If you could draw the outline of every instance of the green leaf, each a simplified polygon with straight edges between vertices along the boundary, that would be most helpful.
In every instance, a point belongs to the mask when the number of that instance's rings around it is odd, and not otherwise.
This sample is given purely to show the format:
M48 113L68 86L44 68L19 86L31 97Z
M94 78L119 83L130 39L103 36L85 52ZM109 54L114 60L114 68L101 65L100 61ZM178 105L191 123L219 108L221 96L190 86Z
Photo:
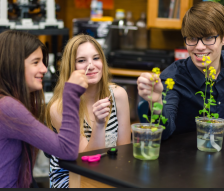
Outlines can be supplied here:
M145 114L143 114L142 117L146 119L147 119L148 122L150 122L147 115Z
M165 129L166 129L166 127L161 125L162 128Z
M167 101L165 100L162 101L164 102L162 103L167 104Z
M152 97L150 96L147 97L150 99L152 99Z
M217 113L212 113L211 115L215 117L217 120L219 118L219 114Z
M198 92L196 92L195 95L199 94L200 93L202 97L206 96L204 94L204 92L200 91Z
M153 107L158 108L160 110L162 110L163 106L162 104L155 102L157 103L154 103Z
M153 119L151 119L151 122L154 123L156 121Z
M207 123L213 123L211 121L207 121Z
M207 99L209 103L209 104L214 103L215 103L217 102L213 99Z
M201 110L199 110L199 114L201 115L203 113L207 113L209 112L205 109Z
M163 94L161 95L166 96L166 93L164 92L161 93Z
M213 106L217 105L218 104L212 103L209 104Z
M164 117L161 117L163 124L165 125L168 119L163 116Z
M196 119L200 117L198 116L195 117Z
M157 111L161 110L161 109L157 107L153 107L153 111Z
M155 127L158 127L159 125L160 124L155 124Z
M209 82L204 83L207 85L208 85L211 83Z
M153 114L152 119L157 120L159 117L159 115L154 115Z
M208 103L204 105L207 106L204 108L210 108L211 103L209 101Z

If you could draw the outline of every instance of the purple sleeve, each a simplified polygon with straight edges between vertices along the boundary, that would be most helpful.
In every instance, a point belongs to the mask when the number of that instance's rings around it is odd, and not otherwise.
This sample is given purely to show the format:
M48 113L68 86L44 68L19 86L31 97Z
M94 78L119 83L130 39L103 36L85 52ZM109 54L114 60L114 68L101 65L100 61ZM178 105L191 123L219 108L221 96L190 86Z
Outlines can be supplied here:
M20 103L14 99L8 96L1 99L0 104L0 108L5 118L1 124L0 128L3 136L3 138L7 138L16 139L26 142L48 153L58 157L65 160L74 160L78 157L79 143L80 132L79 119L79 109L80 97L84 92L86 88L70 83L66 82L65 85L63 95L63 114L62 125L60 129L60 133L58 134L55 133L48 128L33 117L31 113Z

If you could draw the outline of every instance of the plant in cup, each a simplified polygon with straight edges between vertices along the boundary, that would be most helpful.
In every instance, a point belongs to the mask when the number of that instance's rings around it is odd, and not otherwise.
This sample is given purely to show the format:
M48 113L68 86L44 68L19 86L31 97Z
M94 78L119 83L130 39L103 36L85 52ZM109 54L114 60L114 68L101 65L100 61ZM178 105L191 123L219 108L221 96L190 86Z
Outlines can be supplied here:
M160 74L160 70L158 67L154 68L153 68L152 72L154 73L151 79L152 81L152 92L151 96L148 96L149 99L151 99L150 105L151 111L151 119L149 120L147 115L145 114L142 116L150 123L150 127L152 127L153 125L152 131L153 132L157 131L158 130L157 126L158 128L159 124L164 130L165 128L165 126L162 126L165 125L168 119L163 116L162 113L163 108L163 104L165 104L168 102L164 99L166 99L167 92L170 90L172 90L175 83L172 78L168 78L165 82L166 86L167 84L166 92L162 92L163 98L162 102L164 103L162 104L161 104L157 102L153 104L152 103L152 97L154 86L157 82L158 84L158 80L154 81L153 82L154 76L154 75L158 75ZM154 114L154 111L161 111L161 113L160 115ZM158 123L156 124L152 125L157 119ZM160 122L161 120L163 124L164 125L160 125L160 123Z
M211 64L211 61L209 56L203 56L203 57L202 61L206 62L201 64L204 66L205 64L206 68L205 66L206 69L202 70L205 72L205 78L206 80L205 85L206 83L205 89L205 93L201 91L196 92L196 94L200 94L204 101L203 108L204 109L200 110L199 111L200 116L203 112L204 121L205 119L205 113L207 118L208 118L207 123L212 123L212 120L211 120L213 117L217 119L219 118L219 114L217 113L211 113L210 107L213 106L217 105L215 100L212 94L213 92L212 88L215 82L214 83L216 72L216 70L212 66L208 68L208 65ZM208 99L206 104L206 93L208 88L210 88L210 94ZM195 118L200 118L198 117L197 117Z
M164 82L167 86L167 90L163 94L163 104L161 104L157 102L153 104L152 99L154 87L158 82L157 78L153 78L155 77L159 77L160 72L160 68L153 68L152 72L153 72L152 78L150 79L152 82L152 88L151 92L152 92L150 96L148 96L151 101L150 104L151 111L151 115L150 120L149 120L147 115L143 115L144 119L145 117L149 123L145 123L132 124L133 144L133 156L138 159L143 160L154 160L158 158L159 157L161 138L163 130L165 127L159 124L161 120L164 125L167 121L167 119L162 115L163 105L166 104L166 96L168 91L172 89L175 83L173 79L169 78ZM161 114L154 114L155 111L161 111ZM156 125L155 123L157 119L158 123Z
M215 68L211 66L207 67L211 64L210 56L203 56L202 62L203 61L202 65L205 66L204 73L205 71L205 92L200 91L196 92L196 94L200 94L204 101L203 108L202 110L199 110L199 115L203 114L203 117L196 117L195 122L196 120L197 132L197 148L202 151L213 152L221 151L223 138L224 128L224 121L223 119L219 119L219 114L217 113L211 113L211 106L215 106L217 105L213 95L212 96L213 90L213 86L215 82L215 78L216 72ZM207 99L206 94L209 87L209 95Z

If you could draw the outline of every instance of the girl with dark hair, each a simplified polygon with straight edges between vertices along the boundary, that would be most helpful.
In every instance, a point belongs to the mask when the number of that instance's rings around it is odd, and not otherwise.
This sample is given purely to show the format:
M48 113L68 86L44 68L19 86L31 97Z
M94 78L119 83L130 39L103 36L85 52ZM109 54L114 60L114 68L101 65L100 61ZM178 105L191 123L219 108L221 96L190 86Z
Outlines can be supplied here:
M63 119L59 135L53 132L43 124L45 115L44 110L45 105L42 87L42 80L44 75L47 71L48 59L48 54L44 45L32 34L9 30L0 34L0 133L0 188L9 187L29 187L32 181L32 164L34 164L37 152L37 148L65 160L75 160L78 155L80 130L79 125L79 107L80 97L88 86L87 79L85 75L85 71L81 70L72 72L64 87L63 96Z

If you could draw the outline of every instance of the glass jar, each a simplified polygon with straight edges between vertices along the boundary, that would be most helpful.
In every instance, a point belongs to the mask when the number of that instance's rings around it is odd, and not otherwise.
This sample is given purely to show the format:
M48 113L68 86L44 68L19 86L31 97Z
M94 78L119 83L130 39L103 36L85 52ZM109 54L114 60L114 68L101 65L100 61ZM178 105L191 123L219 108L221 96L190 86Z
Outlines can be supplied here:
M224 120L219 118L220 119L217 119L213 118L209 120L213 122L212 123L208 123L209 119L205 117L199 117L201 118L196 118L197 134L197 147L200 151L211 152L219 152L222 148L223 139L224 127Z
M147 128L151 125L148 123L137 123L131 125L132 130L133 148L133 156L138 159L143 160L154 160L158 158L159 157L161 141L161 137L162 135L163 129L161 126L157 127L158 129L157 131L153 132L152 131L150 128ZM154 123L153 126L154 128Z

